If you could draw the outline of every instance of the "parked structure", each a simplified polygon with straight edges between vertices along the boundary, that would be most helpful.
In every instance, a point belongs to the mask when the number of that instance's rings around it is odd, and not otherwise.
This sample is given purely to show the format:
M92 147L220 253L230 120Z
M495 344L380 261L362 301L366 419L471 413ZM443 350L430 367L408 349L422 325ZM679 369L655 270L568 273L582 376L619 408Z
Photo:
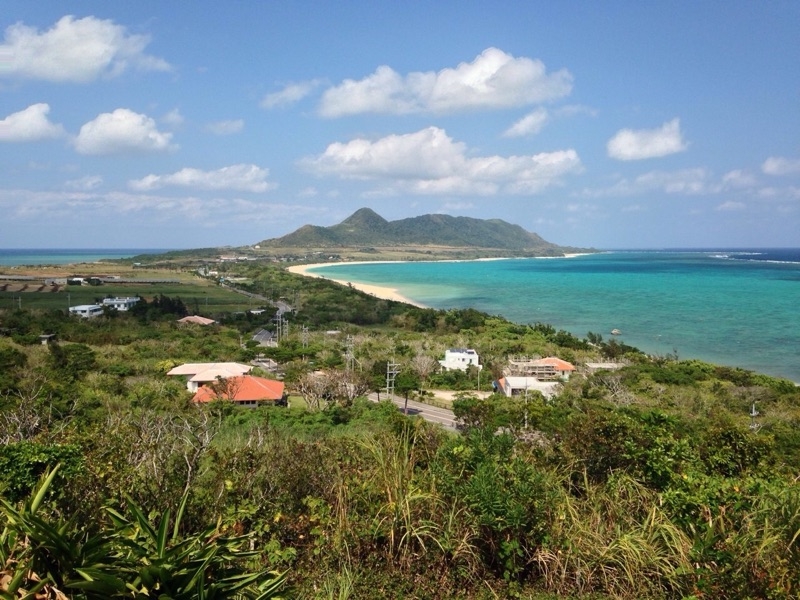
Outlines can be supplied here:
M103 314L103 308L101 305L94 304L90 305L78 305L69 307L69 313L77 315L83 318L92 318Z
M108 306L119 311L128 311L141 299L138 297L115 297L113 298L104 298L102 302L103 306Z
M225 362L221 363L187 363L171 369L167 374L169 376L187 376L187 389L192 392L196 392L201 385L221 379L227 379L243 375L250 372L253 367L249 365L231 362Z
M443 370L459 370L466 371L471 365L480 370L483 366L479 364L479 357L476 351L473 349L454 348L446 350L444 360L438 360Z

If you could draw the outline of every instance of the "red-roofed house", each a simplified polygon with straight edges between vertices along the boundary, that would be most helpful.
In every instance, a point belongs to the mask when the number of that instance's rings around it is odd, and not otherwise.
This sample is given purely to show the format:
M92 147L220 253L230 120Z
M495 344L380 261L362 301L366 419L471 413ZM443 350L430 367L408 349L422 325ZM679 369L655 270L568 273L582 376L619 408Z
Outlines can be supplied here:
M259 403L282 404L286 401L283 382L249 375L242 375L225 379L220 379L216 382L201 386L194 396L193 401L197 403L205 403L220 400L226 400L234 402L238 405L243 406L256 407Z

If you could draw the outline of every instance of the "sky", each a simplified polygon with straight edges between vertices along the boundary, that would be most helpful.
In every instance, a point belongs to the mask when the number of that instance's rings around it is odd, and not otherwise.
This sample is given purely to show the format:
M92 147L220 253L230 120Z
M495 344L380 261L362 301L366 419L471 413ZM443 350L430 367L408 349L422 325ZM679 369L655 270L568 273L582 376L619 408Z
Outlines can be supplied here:
M210 2L4 1L0 21L0 248L196 248L249 245L290 233L304 224L332 226L364 206L391 220L435 213L509 221L558 244L594 248L798 247L800 237L800 1L486 1Z

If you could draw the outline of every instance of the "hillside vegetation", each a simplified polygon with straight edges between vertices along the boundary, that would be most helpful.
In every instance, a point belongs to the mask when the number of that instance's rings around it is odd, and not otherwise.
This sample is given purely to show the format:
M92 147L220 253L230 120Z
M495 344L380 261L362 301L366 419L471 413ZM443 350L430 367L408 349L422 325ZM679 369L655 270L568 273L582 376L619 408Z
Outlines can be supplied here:
M562 247L546 241L536 234L499 219L484 220L466 217L457 217L441 214L432 214L392 221L387 221L369 208L362 208L339 224L328 227L306 225L294 232L280 238L262 241L259 245L263 247L292 248L318 248L333 249L347 247L370 247L379 248L399 246L413 247L468 248L509 252L522 256L534 255L545 256L554 256L576 251L577 249Z
M592 332L582 339L543 323L516 324L472 310L433 310L384 301L330 281L297 277L280 268L253 263L236 264L236 289L263 297L257 313L236 310L228 303L196 305L201 314L219 320L216 326L179 326L175 320L188 309L180 297L148 296L135 310L82 320L59 308L23 309L10 303L0 310L0 595L5 598L417 598L421 599L686 598L795 598L800 587L800 427L800 390L790 381L674 356L653 357ZM258 355L278 361L280 374L257 370L257 375L282 378L290 391L290 407L239 408L223 401L195 407L183 382L165 374L183 362L249 361ZM510 399L496 393L481 399L512 356L559 356L580 368L550 401L534 393ZM367 400L384 395L389 362L398 366L396 393L426 401L439 388L458 393L451 406L462 426L457 434L398 411L392 403ZM436 362L450 346L476 349L484 372L437 372ZM275 347L260 347L249 338L259 328L275 329L273 300L291 304L282 338ZM616 361L617 368L589 371L585 364ZM56 333L57 344L41 345L39 334ZM193 298L199 291L187 280L180 293Z

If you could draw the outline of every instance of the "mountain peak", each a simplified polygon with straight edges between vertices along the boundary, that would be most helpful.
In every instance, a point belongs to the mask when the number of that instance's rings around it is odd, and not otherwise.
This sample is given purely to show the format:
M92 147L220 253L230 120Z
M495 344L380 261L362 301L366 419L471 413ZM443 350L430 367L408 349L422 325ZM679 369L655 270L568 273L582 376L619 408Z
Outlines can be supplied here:
M383 229L388 223L388 221L369 208L364 207L359 209L338 225L348 228L357 228L371 230Z

